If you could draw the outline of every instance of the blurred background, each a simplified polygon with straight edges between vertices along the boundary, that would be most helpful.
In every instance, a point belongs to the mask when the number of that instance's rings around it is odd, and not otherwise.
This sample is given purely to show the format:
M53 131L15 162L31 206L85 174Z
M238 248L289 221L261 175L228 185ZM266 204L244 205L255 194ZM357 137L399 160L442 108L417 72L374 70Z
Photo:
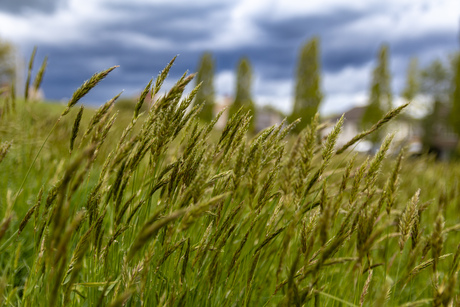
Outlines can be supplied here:
M407 100L414 100L411 113L416 118L424 117L434 110L435 101L448 105L453 86L457 53L459 49L460 0L423 1L403 0L376 1L372 0L347 1L339 0L306 1L256 0L229 1L141 0L3 0L0 4L0 35L3 55L0 65L14 62L15 76L22 83L32 49L37 46L37 59L49 58L40 96L50 101L65 101L81 83L94 73L115 65L121 66L84 98L85 104L100 105L124 89L123 98L136 97L151 78L156 76L175 55L179 55L166 83L168 87L186 71L195 72L203 69L200 78L210 83L208 96L202 96L214 103L214 113L237 98L238 73L247 75L246 96L256 106L285 117L302 114L302 102L315 106L306 116L318 109L325 117L359 108L353 116L361 117L365 107L372 102L373 88L380 87L377 97L381 106L374 114L380 113ZM268 116L263 126L275 121ZM300 95L311 97L307 103ZM40 66L37 62L32 71L37 71ZM7 57L7 53L14 54L14 59Z

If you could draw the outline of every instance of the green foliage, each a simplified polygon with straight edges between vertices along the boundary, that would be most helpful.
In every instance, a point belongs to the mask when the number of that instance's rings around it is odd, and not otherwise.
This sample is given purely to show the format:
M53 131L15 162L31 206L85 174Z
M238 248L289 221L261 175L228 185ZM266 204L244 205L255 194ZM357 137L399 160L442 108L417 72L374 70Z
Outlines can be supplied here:
M432 102L438 101L438 102L446 104L448 102L451 85L451 74L450 69L439 59L433 61L420 72L421 76L421 92L429 97Z
M213 118L213 114L215 103L215 94L213 81L214 73L214 61L210 53L204 53L201 58L196 76L196 85L201 85L195 97L195 104L200 104L204 103L203 108L199 114L200 118L207 122L211 122Z
M380 49L378 54L377 63L372 75L372 80L371 85L368 105L364 112L361 120L361 124L364 129L367 129L375 123L387 112L391 109L392 104L391 100L392 100L391 84L388 59L389 58L387 45L383 45ZM381 138L381 133L376 133L371 135L370 139L373 143L377 143Z
M237 69L236 82L236 89L234 102L232 104L229 109L229 116L236 114L241 107L244 113L249 112L252 117L250 121L250 130L254 130L255 120L255 106L252 98L251 89L253 78L252 73L252 69L248 58L242 58L239 62Z
M454 107L450 102L452 93L452 77L453 73L451 67L439 59L434 59L430 64L420 71L421 87L420 91L429 99L430 103L427 114L422 120L422 128L423 132L422 139L424 150L428 151L437 150L435 144L438 138L443 136L439 135L439 131L446 131L451 128L449 122L452 123L451 117L447 115L449 110Z
M453 81L453 90L451 95L451 99L452 107L450 114L450 121L453 129L455 133L460 136L460 55L457 55L455 63L455 69Z
M406 81L405 87L400 95L408 101L412 101L420 91L420 80L419 73L418 62L417 58L412 58L410 62L407 70Z
M427 158L406 161L401 153L393 163L391 148L392 135L387 136L374 157L351 155L347 148L395 117L405 106L390 111L371 127L336 151L336 144L343 122L343 116L326 137L320 138L318 133L322 128L317 116L294 140L287 135L293 127L281 125L269 127L252 138L248 135L250 115L241 109L231 116L222 132L212 130L217 118L208 124L198 119L200 106L190 107L197 89L184 98L182 93L194 76L185 74L143 114L139 112L152 81L147 84L134 110L114 112L115 96L97 110L73 108L77 100L110 72L113 68L95 75L78 90L67 106L18 101L15 112L5 112L0 127L0 304L8 306L335 306L390 306L430 304L458 305L460 293L457 278L460 260L458 206L460 199L460 165L435 163ZM173 62L158 75L153 92L159 92ZM6 97L0 97L0 107L5 104ZM69 139L74 150L69 155Z
M295 129L299 131L309 125L318 111L318 109L323 97L320 84L320 71L319 48L319 37L314 37L303 46L300 53L298 63L297 70L294 105L292 113L290 117L292 121L300 117L301 121Z

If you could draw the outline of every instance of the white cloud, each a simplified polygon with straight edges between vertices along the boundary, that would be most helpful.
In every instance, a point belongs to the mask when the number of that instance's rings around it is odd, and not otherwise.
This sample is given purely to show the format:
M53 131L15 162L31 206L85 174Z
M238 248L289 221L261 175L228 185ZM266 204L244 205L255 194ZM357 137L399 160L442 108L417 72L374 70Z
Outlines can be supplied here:
M231 95L235 90L235 79L236 77L234 72L232 71L226 70L218 73L215 77L215 88L217 93L222 96L227 95Z
M372 69L372 63L368 63L368 64L360 67L348 66L341 70L337 72L333 73L325 73L324 78L323 85L325 92L334 94L337 93L353 93L369 86Z
M0 35L20 45L37 44L41 43L56 44L64 44L68 43L77 44L91 44L96 37L95 33L98 28L102 28L105 23L121 18L126 18L122 14L112 11L103 8L98 1L84 0L70 0L67 5L59 7L54 14L44 14L30 11L20 15L12 15L0 12Z
M389 40L387 41L415 38L431 33L435 33L438 31L449 31L458 27L458 13L460 10L460 2L456 0L448 0L432 2L419 2L408 0L403 1L392 0L386 1L384 5L381 3L378 4L374 1L370 1L366 9L367 13L364 18L361 18L341 27L337 34L358 35L362 37L372 37L382 41Z
M333 114L339 114L347 111L353 107L361 105L365 105L367 101L367 91L358 91L353 93L339 93L326 96L322 103L320 107L320 113L325 116Z

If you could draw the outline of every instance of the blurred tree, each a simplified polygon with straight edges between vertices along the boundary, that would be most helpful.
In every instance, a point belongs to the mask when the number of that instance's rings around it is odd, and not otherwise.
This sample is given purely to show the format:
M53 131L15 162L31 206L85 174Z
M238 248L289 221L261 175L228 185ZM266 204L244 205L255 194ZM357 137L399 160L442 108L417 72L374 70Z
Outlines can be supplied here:
M460 52L456 57L454 64L454 73L453 82L452 86L453 88L451 96L451 104L452 108L450 114L450 120L452 128L456 134L460 136Z
M15 52L14 48L12 44L6 41L0 39L0 85L5 84L10 84L14 80L16 71L15 66Z
M415 58L412 58L409 64L407 71L406 79L406 83L405 87L400 95L408 101L412 101L419 92L420 90L420 83L418 63L418 59L414 57Z
M452 81L452 74L449 67L443 63L440 59L436 59L423 69L421 70L420 75L421 84L420 89L421 94L428 100L429 105L427 114L422 120L422 142L424 150L438 154L439 150L435 145L436 141L439 137L438 132L441 126L446 127L447 125L446 110L450 108L449 103Z
M323 96L320 87L320 73L319 50L319 39L315 36L303 46L300 53L297 69L297 78L295 90L295 97L293 111L289 119L292 121L300 117L301 121L296 127L296 131L300 131L309 124L317 112Z
M229 114L230 116L237 112L242 106L245 111L250 111L253 116L250 126L250 130L254 130L255 116L255 108L254 103L252 99L251 93L252 75L252 69L249 60L246 58L242 58L239 63L237 68L236 85L236 90L235 99L229 110Z
M392 103L391 83L390 78L388 54L388 47L384 44L379 51L377 64L373 71L372 80L370 91L369 103L363 114L361 121L362 128L365 129L370 128L373 124L377 123L379 119L383 117L383 115L391 109ZM381 138L381 132L371 134L369 140L375 144L379 142Z
M436 101L443 103L448 103L451 86L452 74L448 66L447 66L439 59L437 59L432 62L425 68L421 71L420 75L421 81L421 88L420 86L421 93L428 97L433 103Z
M213 81L214 73L214 61L210 53L204 53L201 58L198 69L196 77L196 83L197 85L201 83L201 86L197 93L195 99L195 103L198 104L205 103L203 108L199 115L203 120L207 121L211 121L213 118L213 114L215 103L215 94Z

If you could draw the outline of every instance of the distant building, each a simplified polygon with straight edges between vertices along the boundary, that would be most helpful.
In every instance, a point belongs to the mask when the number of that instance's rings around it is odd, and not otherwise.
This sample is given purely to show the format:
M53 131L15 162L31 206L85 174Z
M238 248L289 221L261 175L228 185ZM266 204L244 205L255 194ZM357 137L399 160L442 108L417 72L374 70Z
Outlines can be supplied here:
M419 154L423 152L423 141L424 137L423 120L416 119L403 113L382 128L395 133L393 144L399 148L407 146L410 153L415 154ZM437 115L437 119L434 124L431 131L431 147L429 151L434 153L441 159L447 159L451 152L455 150L458 143L458 137L447 124L447 120L449 111L446 107L441 107ZM364 113L366 106L357 106L344 113L344 121L341 133L337 141L337 146L339 147L345 144L363 130L360 127L361 119ZM372 143L363 139L354 148L355 151L368 152L372 150ZM328 120L334 124L341 116L336 116ZM324 134L330 133L332 127L325 129Z

